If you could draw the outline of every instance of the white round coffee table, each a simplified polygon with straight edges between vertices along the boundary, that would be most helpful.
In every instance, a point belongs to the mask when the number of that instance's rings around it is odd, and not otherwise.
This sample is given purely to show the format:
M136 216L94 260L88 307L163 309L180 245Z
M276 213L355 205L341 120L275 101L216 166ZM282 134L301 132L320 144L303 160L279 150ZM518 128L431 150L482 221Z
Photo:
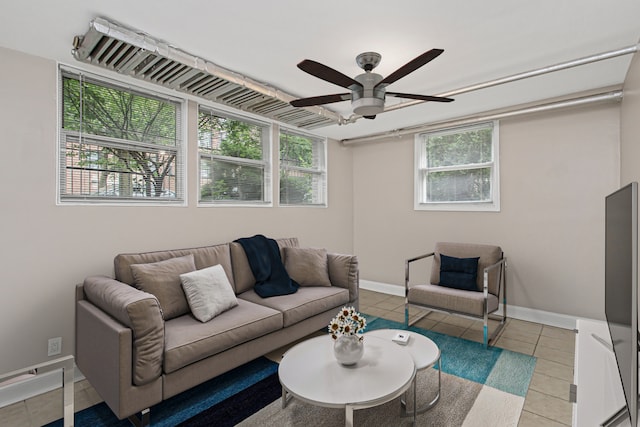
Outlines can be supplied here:
M415 420L415 414L424 412L430 409L439 401L441 388L441 353L437 345L430 339L418 333L404 330L388 329L381 329L368 332L364 334L365 338L376 337L384 339L394 343L397 346L405 348L411 355L417 371L429 368L437 365L438 371L438 386L436 396L426 405L416 410L417 406L416 379L414 379L413 396L413 411L407 412L406 407L406 403L402 401L403 415L408 416L413 415ZM397 333L409 334L409 340L406 345L398 344L392 341Z
M309 339L298 344L285 353L278 369L279 378L283 389L282 396L283 409L291 396L303 401L317 406L339 408L345 408L345 425L349 427L353 426L353 411L376 406L390 401L403 394L411 385L414 379L416 370L411 353L387 339L367 335L364 339L364 356L357 364L349 366L343 366L336 361L333 352L333 340L327 335Z

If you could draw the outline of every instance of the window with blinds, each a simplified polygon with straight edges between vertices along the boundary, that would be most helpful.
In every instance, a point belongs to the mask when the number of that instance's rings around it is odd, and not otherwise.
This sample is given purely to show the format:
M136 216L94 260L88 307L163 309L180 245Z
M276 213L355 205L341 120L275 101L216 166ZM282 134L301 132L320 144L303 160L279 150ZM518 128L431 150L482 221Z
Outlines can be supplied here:
M182 101L135 88L127 87L71 69L60 69L61 106L60 111L59 202L122 203L184 203L184 183L182 129Z
M298 206L304 205L311 206L327 206L326 139L306 135L281 128L279 140L280 162L280 180L279 203L283 205Z
M204 204L220 204L224 205L235 204L252 204L267 205L271 203L271 128L269 124L223 113L200 106L198 116L199 183L199 203Z
M498 122L489 122L473 126L449 129L416 135L415 146L415 180L415 210L458 210L499 211L498 136Z

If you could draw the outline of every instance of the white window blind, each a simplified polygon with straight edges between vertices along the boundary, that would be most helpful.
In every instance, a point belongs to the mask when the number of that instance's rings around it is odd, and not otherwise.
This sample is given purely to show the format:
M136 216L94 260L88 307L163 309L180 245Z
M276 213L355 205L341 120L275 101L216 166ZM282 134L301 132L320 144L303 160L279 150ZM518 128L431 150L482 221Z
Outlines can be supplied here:
M307 135L281 128L279 141L280 161L280 182L279 201L281 205L304 206L327 206L326 139Z
M271 200L271 163L270 159L271 145L271 128L268 124L219 112L200 106L198 117L199 176L199 202L203 204L269 204Z
M182 101L135 88L121 86L109 81L77 71L60 68L61 125L59 151L59 202L122 203L184 203L184 180L182 130Z

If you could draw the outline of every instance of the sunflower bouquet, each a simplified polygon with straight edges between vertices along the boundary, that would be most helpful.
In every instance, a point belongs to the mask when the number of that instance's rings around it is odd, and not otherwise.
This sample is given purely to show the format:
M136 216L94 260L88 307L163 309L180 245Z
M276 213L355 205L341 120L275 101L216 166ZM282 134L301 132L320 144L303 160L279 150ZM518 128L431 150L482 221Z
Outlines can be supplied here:
M332 319L328 326L328 330L334 340L337 340L340 335L356 335L362 332L366 327L366 318L356 311L354 307L345 306L340 311L336 317Z

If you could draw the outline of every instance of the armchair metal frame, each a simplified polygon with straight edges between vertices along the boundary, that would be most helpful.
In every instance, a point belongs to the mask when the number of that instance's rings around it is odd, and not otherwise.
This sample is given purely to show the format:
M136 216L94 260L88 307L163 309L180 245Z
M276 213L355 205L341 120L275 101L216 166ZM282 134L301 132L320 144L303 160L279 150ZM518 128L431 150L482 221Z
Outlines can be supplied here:
M416 261L426 259L435 255L435 252L422 255L405 260L405 326L407 328L421 319L431 311L435 311L444 313L457 315L463 317L483 320L483 343L486 349L493 342L505 325L507 317L506 278L507 259L503 257L497 262L483 269L483 293L484 297L483 312L483 316L477 316L469 313L461 312L430 305L413 303L409 302L410 264ZM502 300L502 315L491 314L499 310L500 304L497 309L490 312L488 310L489 278L489 271L499 268L498 281L499 281L498 292L498 301ZM429 310L430 311L424 312L409 323L409 308L412 307ZM489 319L496 320L500 322L495 331L488 337L488 323ZM467 292L477 292L475 291L464 291Z

